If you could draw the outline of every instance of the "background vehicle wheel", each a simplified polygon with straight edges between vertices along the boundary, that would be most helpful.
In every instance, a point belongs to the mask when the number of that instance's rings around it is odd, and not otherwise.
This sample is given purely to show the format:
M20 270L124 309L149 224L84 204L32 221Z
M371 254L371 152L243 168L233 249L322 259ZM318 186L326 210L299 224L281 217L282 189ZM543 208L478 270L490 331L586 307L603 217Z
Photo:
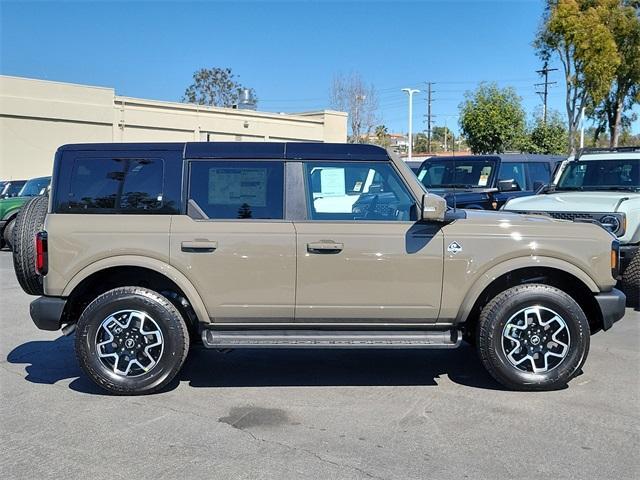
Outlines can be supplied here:
M499 294L484 307L480 315L478 327L478 349L481 360L487 370L496 380L510 389L521 390L553 390L561 387L578 374L586 359L589 350L590 334L588 322L584 313L572 297L557 288L540 284L526 284L511 288Z
M15 224L15 218L14 218L8 222L3 232L3 240L5 245L11 250L13 249L13 235Z
M622 289L627 297L627 306L635 308L640 308L640 251L637 251L631 261L623 273L622 280Z
M167 298L151 290L139 287L121 287L106 292L90 303L81 315L77 325L75 343L76 355L83 370L96 384L112 393L120 395L132 395L152 393L167 385L179 371L187 355L189 346L189 336L184 320L176 308Z
M43 295L43 281L42 276L37 273L35 267L35 234L44 229L44 223L48 207L48 196L37 196L27 202L19 211L15 221L13 236L13 260L15 272L20 285L27 294L34 295Z

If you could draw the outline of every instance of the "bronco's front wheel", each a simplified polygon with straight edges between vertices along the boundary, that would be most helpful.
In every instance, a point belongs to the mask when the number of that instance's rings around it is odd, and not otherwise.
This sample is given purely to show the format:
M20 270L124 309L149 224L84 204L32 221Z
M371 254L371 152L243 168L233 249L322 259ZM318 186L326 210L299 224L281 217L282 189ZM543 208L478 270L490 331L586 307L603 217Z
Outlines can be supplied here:
M184 320L173 304L163 296L154 291L139 287L120 287L102 294L89 304L82 314L77 325L75 346L78 360L85 373L99 386L115 394L128 395L151 393L160 389L170 382L180 370L188 352L189 336Z
M526 284L511 288L499 294L484 307L479 318L478 339L479 354L484 366L493 377L508 388L519 390L552 390L566 385L579 371L586 359L589 347L590 333L588 322L584 313L575 300L566 293L554 287L541 284Z

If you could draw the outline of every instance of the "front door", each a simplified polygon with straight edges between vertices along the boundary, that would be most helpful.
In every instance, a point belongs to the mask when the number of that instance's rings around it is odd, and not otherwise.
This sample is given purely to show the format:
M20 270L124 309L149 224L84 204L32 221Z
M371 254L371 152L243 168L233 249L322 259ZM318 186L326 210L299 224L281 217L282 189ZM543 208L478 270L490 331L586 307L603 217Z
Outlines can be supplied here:
M355 161L351 162L307 162L303 164L307 201L307 220L296 222L298 264L295 321L313 323L339 322L348 323L427 323L436 321L440 306L443 263L443 237L439 225L417 222L417 202L392 166L386 162Z
M213 322L292 322L294 317L296 262L295 230L292 222L284 220L284 165L283 161L197 160L189 163L188 215L173 216L171 228L171 263L190 279L203 300Z

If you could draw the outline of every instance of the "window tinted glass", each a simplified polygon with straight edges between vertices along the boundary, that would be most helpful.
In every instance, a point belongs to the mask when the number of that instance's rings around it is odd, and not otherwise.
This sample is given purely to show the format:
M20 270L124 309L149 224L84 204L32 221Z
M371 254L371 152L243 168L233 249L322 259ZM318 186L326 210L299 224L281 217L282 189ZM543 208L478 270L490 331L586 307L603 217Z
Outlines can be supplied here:
M39 195L43 193L43 189L46 189L49 185L50 181L50 177L41 177L32 179L26 182L19 192L18 196L35 196Z
M495 165L495 161L467 160L439 160L435 159L424 162L417 174L418 178L426 188L479 187L487 187Z
M534 189L545 184L550 183L550 178L551 174L550 167L548 163L538 162L532 162L527 164L529 171L529 176L531 183L530 189L532 188Z
M600 160L576 161L568 163L557 185L557 189L592 189L592 190L621 188L623 189L638 190L640 187L640 160L636 159L623 159L619 160Z
M314 163L305 164L306 171L309 215L312 220L360 220L405 221L414 220L413 216L415 203L396 173L389 164L360 162L346 163Z
M163 161L158 159L132 159L82 158L75 160L71 176L68 199L62 199L62 206L61 211L104 211L140 213L161 208L163 203L162 193L163 173Z
M284 219L284 162L234 161L198 161L191 163L190 186L190 199L194 200L210 219Z
M520 190L526 190L526 179L524 169L524 164L517 162L503 162L500 167L498 181L507 180L512 180L518 185Z

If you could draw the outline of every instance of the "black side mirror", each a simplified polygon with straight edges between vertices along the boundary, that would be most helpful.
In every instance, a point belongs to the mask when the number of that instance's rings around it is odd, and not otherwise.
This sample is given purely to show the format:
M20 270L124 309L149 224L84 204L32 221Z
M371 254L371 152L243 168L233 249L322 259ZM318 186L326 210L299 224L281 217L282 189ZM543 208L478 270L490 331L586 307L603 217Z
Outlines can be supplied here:
M499 180L498 183L498 191L501 192L505 192L516 191L520 190L520 187L514 179L509 179L505 180Z

